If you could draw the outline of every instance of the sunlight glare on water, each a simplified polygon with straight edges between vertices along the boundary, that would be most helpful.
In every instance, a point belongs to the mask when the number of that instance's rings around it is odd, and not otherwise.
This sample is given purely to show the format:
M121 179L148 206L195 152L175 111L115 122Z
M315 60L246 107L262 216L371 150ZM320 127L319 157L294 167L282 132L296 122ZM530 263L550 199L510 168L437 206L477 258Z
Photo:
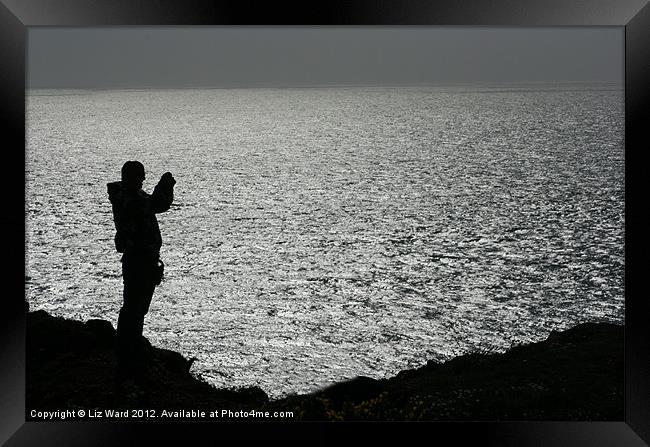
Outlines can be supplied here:
M31 308L74 319L104 318L116 325L121 299L121 265L113 244L114 228L105 183L117 180L124 160L140 159L148 170L144 188L148 193L166 170L176 177L175 202L169 212L159 215L166 272L146 318L144 335L155 345L197 357L192 371L219 387L261 386L271 397L306 392L353 376L389 377L404 369L478 349L504 350L513 344L545 338L549 332L587 321L624 322L624 125L622 89L589 89L328 88L296 89L78 91L38 90L27 92L27 295Z

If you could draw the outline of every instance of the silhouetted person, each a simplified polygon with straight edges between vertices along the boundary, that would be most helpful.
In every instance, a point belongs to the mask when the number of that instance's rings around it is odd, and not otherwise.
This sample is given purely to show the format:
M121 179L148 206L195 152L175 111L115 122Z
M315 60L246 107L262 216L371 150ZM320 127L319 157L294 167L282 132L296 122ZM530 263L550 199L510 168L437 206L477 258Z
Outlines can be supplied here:
M156 285L160 284L164 266L159 257L162 240L156 215L169 209L173 200L173 189L175 181L171 173L165 172L151 195L142 190L142 185L145 178L144 166L139 161L127 161L123 166L121 172L121 181L107 184L116 229L115 244L117 251L124 254L121 259L124 289L123 294L123 305L119 314L117 329L117 346L118 378L134 377L143 372L145 353L142 337L144 318L148 311Z

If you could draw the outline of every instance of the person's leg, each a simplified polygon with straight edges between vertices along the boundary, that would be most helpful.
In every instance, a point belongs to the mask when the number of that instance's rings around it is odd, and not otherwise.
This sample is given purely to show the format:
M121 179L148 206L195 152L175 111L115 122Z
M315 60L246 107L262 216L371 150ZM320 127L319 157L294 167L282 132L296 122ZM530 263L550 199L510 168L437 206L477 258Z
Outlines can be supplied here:
M131 375L137 375L144 371L146 361L148 357L142 337L145 316L149 309L155 287L152 263L139 260L128 260L123 263L124 289L124 302L118 320L118 362L124 366L120 369Z
M138 341L142 336L145 316L148 312L155 288L154 284L150 282L143 282L139 290L137 305L137 308L134 313L133 334Z
M126 259L123 263L123 279L124 285L123 304L118 317L117 334L117 346L118 374L123 375L131 375L134 371L137 360L144 317L143 312L143 303L146 299L146 285L142 267L136 262L130 262Z

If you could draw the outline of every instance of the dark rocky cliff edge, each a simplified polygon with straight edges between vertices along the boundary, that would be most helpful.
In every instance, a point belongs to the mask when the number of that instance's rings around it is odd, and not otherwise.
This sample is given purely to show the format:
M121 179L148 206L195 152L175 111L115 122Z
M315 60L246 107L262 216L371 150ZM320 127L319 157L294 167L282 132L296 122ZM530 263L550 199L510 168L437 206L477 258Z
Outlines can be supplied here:
M553 332L546 341L515 347L503 354L468 354L441 364L430 363L418 369L403 371L391 379L379 380L363 377L334 385L312 394L292 396L271 402L261 389L254 387L234 390L217 389L189 374L191 362L176 352L152 347L146 381L118 386L115 380L114 327L104 320L74 321L52 316L43 311L27 313L26 420L43 420L32 416L30 411L85 410L86 416L94 410L156 410L158 416L165 410L204 410L207 415L196 419L210 420L210 412L218 411L217 419L224 419L222 411L292 411L292 417L271 419L279 420L623 420L624 400L623 327L604 323L582 324L563 332ZM237 416L230 419L252 419Z

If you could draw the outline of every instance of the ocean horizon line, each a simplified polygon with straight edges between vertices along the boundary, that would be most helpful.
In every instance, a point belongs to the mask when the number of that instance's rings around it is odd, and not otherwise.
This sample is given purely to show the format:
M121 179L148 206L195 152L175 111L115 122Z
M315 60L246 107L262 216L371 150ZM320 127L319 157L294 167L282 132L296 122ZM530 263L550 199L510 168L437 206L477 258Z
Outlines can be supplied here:
M374 88L396 89L445 88L504 89L508 91L525 90L539 90L544 87L552 91L580 90L603 91L622 91L625 87L624 83L611 82L553 81L547 82L529 82L477 83L469 82L418 84L335 84L313 85L252 85L246 86L242 85L232 86L145 86L87 87L42 87L25 87L26 95L32 96L39 96L29 92L45 91L109 92L113 91L118 92L189 90L312 90Z

